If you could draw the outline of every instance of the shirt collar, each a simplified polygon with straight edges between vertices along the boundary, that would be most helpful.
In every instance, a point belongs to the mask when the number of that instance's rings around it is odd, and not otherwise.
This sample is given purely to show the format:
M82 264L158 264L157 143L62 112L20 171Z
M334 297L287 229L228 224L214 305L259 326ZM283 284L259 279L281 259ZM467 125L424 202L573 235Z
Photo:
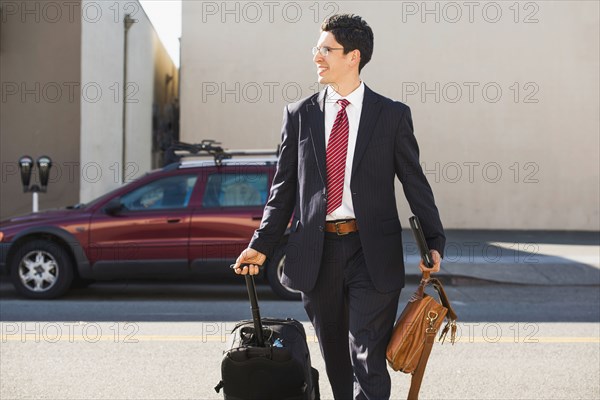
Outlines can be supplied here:
M358 107L362 106L362 103L364 98L365 86L363 81L361 81L360 85L352 92L348 95L344 97L340 96L340 94L335 91L332 86L327 86L326 90L327 92L327 103L332 104L336 103L340 99L344 98L349 101L351 105ZM325 94L325 90L322 90L319 96L319 101L322 106L323 100Z

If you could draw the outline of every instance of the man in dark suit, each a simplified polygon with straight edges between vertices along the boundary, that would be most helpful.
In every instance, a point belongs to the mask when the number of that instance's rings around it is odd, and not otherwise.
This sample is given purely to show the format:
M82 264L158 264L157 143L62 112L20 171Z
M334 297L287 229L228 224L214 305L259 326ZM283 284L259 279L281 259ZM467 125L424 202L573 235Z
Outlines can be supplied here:
M373 48L373 31L362 18L352 15L334 15L323 22L321 34L313 53L320 83L327 85L324 91L287 106L284 113L281 148L277 170L260 227L255 233L248 247L237 259L235 272L239 274L258 274L258 269L280 244L291 217L292 219L282 283L301 292L305 309L315 328L335 399L389 399L391 384L385 360L385 352L396 316L399 295L404 283L403 249L394 188L395 177L399 177L412 212L419 217L435 264L433 272L439 271L445 237L432 192L419 164L419 153L409 107L381 96L364 85L359 76L360 71L370 60Z

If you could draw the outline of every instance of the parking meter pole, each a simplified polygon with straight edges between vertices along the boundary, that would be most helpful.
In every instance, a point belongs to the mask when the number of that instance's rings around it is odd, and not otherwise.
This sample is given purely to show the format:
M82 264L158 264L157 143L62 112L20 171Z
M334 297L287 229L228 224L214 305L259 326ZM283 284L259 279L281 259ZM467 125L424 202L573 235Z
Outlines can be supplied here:
M36 213L39 211L39 198L37 190L32 193L32 210L35 214Z

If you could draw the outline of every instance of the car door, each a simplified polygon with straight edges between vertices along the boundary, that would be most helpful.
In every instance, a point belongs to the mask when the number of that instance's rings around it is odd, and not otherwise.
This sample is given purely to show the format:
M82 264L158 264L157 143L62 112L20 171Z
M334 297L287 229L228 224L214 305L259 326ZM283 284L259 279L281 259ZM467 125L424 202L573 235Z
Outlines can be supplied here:
M205 185L200 195L201 199L198 207L193 211L190 235L190 248L191 270L194 275L231 276L231 272L226 263L234 261L242 250L246 248L255 230L259 226L264 206L266 202L272 177L269 168L265 166L251 166L237 167L230 166L226 167L215 168L205 174Z
M171 276L188 273L189 269L188 251L191 216L190 200L198 177L193 174L178 174L164 177L144 183L119 197L123 209L111 215L101 208L94 214L91 221L90 238L92 263L95 276L100 277L126 276L133 277L156 276Z

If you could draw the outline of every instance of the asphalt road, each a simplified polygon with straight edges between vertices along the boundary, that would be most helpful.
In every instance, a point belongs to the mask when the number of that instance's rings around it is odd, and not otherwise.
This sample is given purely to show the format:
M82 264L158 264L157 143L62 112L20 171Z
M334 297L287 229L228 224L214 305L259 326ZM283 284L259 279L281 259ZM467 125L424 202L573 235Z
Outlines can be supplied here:
M227 334L237 320L248 318L250 312L243 284L185 284L103 283L70 292L64 299L50 301L32 301L19 298L8 283L0 281L0 399L222 399L213 389L220 379L220 362ZM463 282L458 286L446 286L447 292L459 316L458 342L453 346L438 344L434 347L421 392L421 399L600 399L600 288L596 286L531 286L484 284L475 285ZM300 302L279 301L266 285L258 287L262 316L293 317L305 322L313 364L322 373L321 390L323 399L332 399L316 339ZM405 399L410 378L402 373L392 373L393 399ZM399 312L415 286L409 286L402 293Z

